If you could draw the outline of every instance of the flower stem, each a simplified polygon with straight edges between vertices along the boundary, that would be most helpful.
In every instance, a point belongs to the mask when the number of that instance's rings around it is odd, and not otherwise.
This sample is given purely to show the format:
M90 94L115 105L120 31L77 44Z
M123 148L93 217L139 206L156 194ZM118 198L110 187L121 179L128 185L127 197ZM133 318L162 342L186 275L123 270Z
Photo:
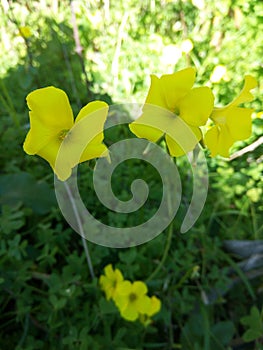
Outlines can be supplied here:
M0 97L0 102L2 103L6 110L9 114L18 130L21 131L21 127L19 119L18 119L16 111L14 105L3 81L1 79L0 82L0 86L1 90Z
M70 188L67 183L68 182L63 182L69 197L72 207L77 223L82 240L82 242L84 249L85 254L91 277L93 280L95 277L95 276L91 259L89 251L82 224L73 196Z
M156 268L152 273L146 280L146 282L148 282L154 278L159 272L160 270L163 266L165 262L168 255L168 254L171 244L173 229L173 222L171 222L169 226L167 239L166 244L162 258L160 262Z

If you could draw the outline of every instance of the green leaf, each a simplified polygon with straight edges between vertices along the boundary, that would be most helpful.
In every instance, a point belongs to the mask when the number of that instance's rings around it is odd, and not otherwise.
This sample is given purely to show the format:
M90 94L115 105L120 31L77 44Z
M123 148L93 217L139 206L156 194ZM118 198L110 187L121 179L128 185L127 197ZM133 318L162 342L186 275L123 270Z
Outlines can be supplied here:
M4 175L0 176L0 205L6 205L13 206L17 205L17 202L22 202L26 206L30 208L37 214L43 215L49 212L52 206L56 205L56 199L54 193L46 182L38 182L32 175L25 172L20 172L20 173Z
M109 301L103 298L101 298L99 302L99 304L100 310L102 314L110 314L118 312L113 302L110 299Z
M242 317L240 321L243 325L248 326L248 328L242 337L246 342L252 341L262 337L263 333L263 323L259 309L255 306L253 306L250 311L250 315Z
M250 329L248 330L244 333L242 337L245 342L250 342L255 340L261 337L262 335L262 331L252 330L254 329Z
M221 321L223 322L219 322L212 327L212 331L214 336L218 341L224 345L225 345L229 344L234 335L235 331L235 328L233 322L229 321Z

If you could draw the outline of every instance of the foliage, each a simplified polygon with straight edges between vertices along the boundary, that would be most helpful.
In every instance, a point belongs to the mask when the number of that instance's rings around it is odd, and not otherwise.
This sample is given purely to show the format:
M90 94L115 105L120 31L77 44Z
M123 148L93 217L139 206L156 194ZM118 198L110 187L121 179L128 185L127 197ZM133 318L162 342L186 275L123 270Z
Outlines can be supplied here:
M246 342L249 342L257 339L262 338L263 330L263 322L262 311L261 314L257 307L253 306L250 311L250 315L242 317L241 319L241 323L246 326L248 327L247 331L244 333L243 338Z
M177 163L183 187L183 199L174 223L171 240L168 232L143 245L128 249L111 249L88 242L96 278L92 280L89 273L80 237L66 223L56 204L53 188L53 176L44 160L23 154L22 145L28 129L28 113L24 97L37 87L53 85L66 91L75 114L88 101L99 99L109 102L143 102L150 82L149 74L168 74L192 64L198 68L197 82L211 87L218 97L217 105L225 105L240 92L245 73L253 75L260 84L253 106L256 110L251 139L235 144L232 150L237 151L257 140L262 134L262 65L262 38L263 17L262 6L259 1L227 0L215 1L161 0L113 2L103 1L77 1L73 3L82 51L82 58L77 52L73 32L72 9L67 1L1 1L0 42L0 133L1 137L0 152L1 169L0 182L0 288L0 348L21 350L40 349L213 349L244 349L260 345L260 311L262 307L262 265L248 264L248 258L255 259L255 253L243 258L225 250L225 240L247 240L260 242L263 238L262 159L262 146L230 161L220 158L208 159L210 183L206 205L196 225L184 235L179 233L179 228L191 198L191 169L186 157L178 158ZM135 178L143 178L150 186L150 197L144 209L133 215L116 215L101 206L94 193L92 184L93 164L82 164L79 168L80 175L79 186L86 205L97 218L116 227L131 226L150 216L162 196L162 184L157 171L137 160L129 160L118 168L114 175L113 190L120 199L130 199L129 186ZM126 279L145 281L151 295L156 295L162 302L162 310L153 317L153 321L147 328L138 322L129 322L121 318L117 309L111 301L107 301L98 284L98 278L108 263L123 271ZM105 138L107 145L132 136L127 128L119 127L107 131ZM19 35L19 26L31 28L32 35L26 38ZM215 77L214 70L219 64L226 68L222 77ZM185 40L191 40L193 47L189 52L183 51ZM166 260L161 261L166 250ZM161 268L154 274L161 262Z

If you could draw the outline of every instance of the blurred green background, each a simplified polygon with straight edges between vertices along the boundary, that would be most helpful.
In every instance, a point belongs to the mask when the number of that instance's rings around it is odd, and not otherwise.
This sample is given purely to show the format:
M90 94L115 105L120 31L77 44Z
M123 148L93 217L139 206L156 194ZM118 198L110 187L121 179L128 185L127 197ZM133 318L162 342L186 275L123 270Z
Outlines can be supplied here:
M240 91L246 74L254 75L259 84L254 94L253 132L250 139L234 145L232 152L236 152L262 137L263 1L225 0L127 1L47 1L13 1L1 0L0 25L0 159L1 163L0 186L0 308L0 350L70 349L206 349L263 349L263 316L262 312L263 288L263 222L262 145L230 161L219 158L208 158L210 187L205 209L194 227L184 235L179 233L180 223L186 212L192 191L191 170L186 158L182 157L177 162L183 186L183 200L175 220L172 241L167 243L166 232L142 246L122 250L105 248L89 243L96 279L91 281L80 237L68 226L58 208L53 191L53 175L47 163L38 157L30 157L23 152L22 144L29 127L25 96L36 88L53 85L67 92L75 115L82 106L94 99L101 99L111 104L128 102L143 103L150 83L150 75L171 73L190 65L197 67L197 84L210 86L215 94L217 107L231 101ZM139 322L131 323L122 319L114 305L106 301L96 282L108 263L120 268L127 279L147 281L150 293L162 299L162 310L146 329ZM134 179L143 176L151 186L151 203L157 203L162 194L160 179L156 173L140 162L130 161L115 174L114 192L123 199L130 199L129 185ZM80 188L86 199L85 203L98 218L117 226L133 225L137 216L126 219L104 209L94 195L92 185L92 163L89 168L84 164L79 167L81 173ZM131 136L126 127L112 129L105 137L106 145ZM161 261L166 246L170 248L161 270L152 279L148 278ZM145 209L145 216L152 214L152 204Z

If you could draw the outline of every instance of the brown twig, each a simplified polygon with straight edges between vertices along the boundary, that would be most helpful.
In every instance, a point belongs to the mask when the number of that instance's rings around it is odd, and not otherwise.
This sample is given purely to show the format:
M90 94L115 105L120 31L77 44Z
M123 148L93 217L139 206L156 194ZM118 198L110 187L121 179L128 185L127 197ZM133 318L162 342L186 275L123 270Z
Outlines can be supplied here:
M263 136L262 136L257 140L252 143L252 144L236 152L230 156L230 161L239 157L245 154L254 150L262 144L263 144Z

